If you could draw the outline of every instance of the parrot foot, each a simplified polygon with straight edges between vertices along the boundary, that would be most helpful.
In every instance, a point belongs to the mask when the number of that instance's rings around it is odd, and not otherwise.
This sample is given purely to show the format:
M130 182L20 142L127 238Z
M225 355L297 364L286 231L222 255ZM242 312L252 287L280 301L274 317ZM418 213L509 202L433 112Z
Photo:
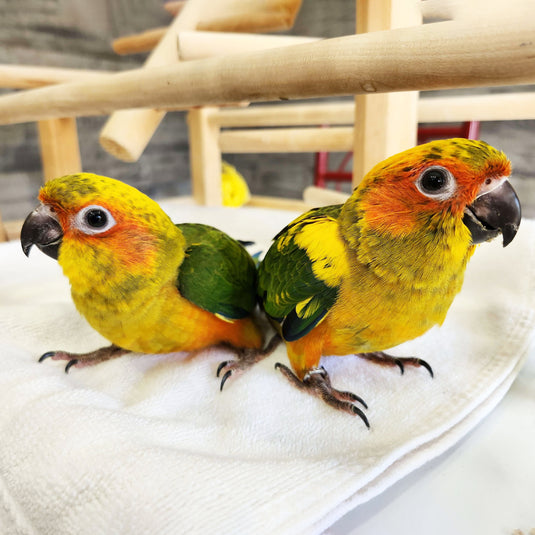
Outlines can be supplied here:
M359 402L365 409L369 408L363 399L351 392L338 390L332 387L329 375L323 367L309 370L301 381L287 366L280 363L276 363L275 368L280 370L283 375L296 387L313 395L320 398L329 405L334 408L360 417L368 429L370 428L369 422L364 412L354 404Z
M237 372L242 372L250 368L251 366L269 356L282 341L281 337L276 333L270 340L265 348L261 349L241 348L237 348L231 345L221 344L220 346L233 351L237 355L237 360L230 360L221 362L217 368L216 377L219 378L223 373L220 385L221 392L226 382L231 376Z
M131 351L119 347L115 345L111 345L88 353L73 353L62 351L52 351L44 353L40 358L38 362L42 362L50 357L53 360L68 360L68 361L65 367L65 373L68 373L71 367L75 367L79 368L92 365L121 356Z
M356 356L358 356L379 364L387 366L398 366L403 376L406 366L424 367L429 373L432 379L434 375L432 368L425 360L415 357L398 357L379 351L380 352L361 353Z

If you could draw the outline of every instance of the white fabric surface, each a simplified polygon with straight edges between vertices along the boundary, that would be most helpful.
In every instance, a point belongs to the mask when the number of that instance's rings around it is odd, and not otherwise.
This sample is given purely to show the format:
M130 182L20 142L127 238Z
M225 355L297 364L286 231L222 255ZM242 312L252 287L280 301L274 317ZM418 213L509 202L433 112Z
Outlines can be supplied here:
M65 374L59 362L36 363L38 356L50 349L91 350L106 343L76 312L70 300L68 284L56 262L36 251L26 260L17 242L0 246L0 534L92 534L127 533L310 534L322 532L349 510L375 496L418 467L451 447L495 407L512 383L527 354L535 327L533 256L535 223L524 220L515 241L504 250L498 242L481 245L471 261L463 290L454 303L444 325L391 351L400 355L418 355L431 363L436 376L432 380L425 370L408 368L404 374L350 356L323 360L335 386L356 392L368 402L371 431L359 419L337 412L291 386L273 367L275 361L287 362L284 347L243 375L230 380L221 394L215 372L219 362L232 356L226 351L208 350L189 360L187 354L128 356ZM162 205L175 221L197 221L216 225L237 238L254 240L264 249L270 238L296 214L260 209L206 209L167 202Z

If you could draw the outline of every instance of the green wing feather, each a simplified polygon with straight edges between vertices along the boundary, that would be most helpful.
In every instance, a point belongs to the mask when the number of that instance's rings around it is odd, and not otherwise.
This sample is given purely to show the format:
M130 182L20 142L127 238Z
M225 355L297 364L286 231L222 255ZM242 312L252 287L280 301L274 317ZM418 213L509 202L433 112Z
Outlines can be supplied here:
M341 205L313 209L291 223L274 238L274 242L259 267L258 278L258 294L266 314L280 325L282 337L288 341L297 340L312 330L324 317L336 301L338 294L338 285L321 278L314 273L314 263L319 261L324 262L335 262L332 258L322 257L320 261L305 247L299 244L299 236L304 232L310 230L310 225L328 221L331 222L337 219L341 209ZM329 243L324 243L325 250L329 248Z
M256 283L256 269L253 259L240 243L221 231L209 225L184 223L176 225L182 232L186 240L186 256L180 267L177 282L177 286L181 294L199 307L230 320L241 319L251 314L256 305L255 287Z

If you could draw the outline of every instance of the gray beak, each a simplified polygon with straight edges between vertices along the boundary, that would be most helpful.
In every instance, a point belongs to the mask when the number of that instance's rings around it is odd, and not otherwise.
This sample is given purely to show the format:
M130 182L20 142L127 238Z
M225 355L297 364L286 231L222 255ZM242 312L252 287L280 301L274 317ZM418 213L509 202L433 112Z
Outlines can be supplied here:
M501 233L503 238L503 247L507 246L515 237L521 220L521 206L515 191L507 179L500 186L485 194L479 196L471 205L466 207L464 214L463 221L470 231L472 236L472 244L476 244L493 239Z
M41 205L27 216L21 230L21 243L24 254L28 256L32 246L35 245L45 254L57 260L60 246L62 242L63 232L56 215L52 212L48 206Z

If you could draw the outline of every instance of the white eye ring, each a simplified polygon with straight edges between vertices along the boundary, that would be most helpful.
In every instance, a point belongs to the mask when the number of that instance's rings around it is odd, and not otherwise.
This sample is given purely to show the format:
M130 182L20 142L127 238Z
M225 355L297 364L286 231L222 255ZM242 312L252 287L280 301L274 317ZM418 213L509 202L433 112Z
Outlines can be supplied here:
M100 234L107 231L111 228L116 225L116 221L108 209L98 205L88 205L79 211L74 218L74 227L88 235L93 235Z
M425 169L418 178L415 183L418 190L427 197L441 201L451 198L457 190L457 186L455 178L447 168L440 166L432 166Z

